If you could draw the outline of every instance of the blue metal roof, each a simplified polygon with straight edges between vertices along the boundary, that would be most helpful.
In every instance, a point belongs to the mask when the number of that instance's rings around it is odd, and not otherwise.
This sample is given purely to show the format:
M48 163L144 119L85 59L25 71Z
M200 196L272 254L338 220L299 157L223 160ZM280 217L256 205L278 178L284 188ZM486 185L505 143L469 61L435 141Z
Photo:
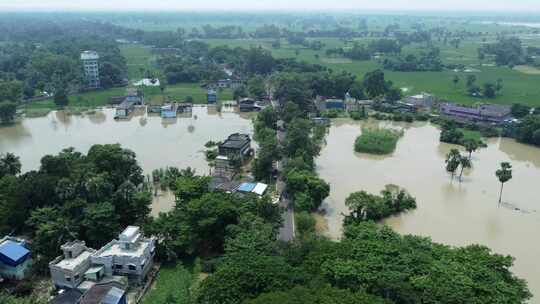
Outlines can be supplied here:
M256 186L256 184L252 183L243 183L238 187L238 191L243 192L251 192Z
M20 243L10 240L5 240L0 246L0 260L5 264L12 266L16 266L20 264L30 255L30 251Z

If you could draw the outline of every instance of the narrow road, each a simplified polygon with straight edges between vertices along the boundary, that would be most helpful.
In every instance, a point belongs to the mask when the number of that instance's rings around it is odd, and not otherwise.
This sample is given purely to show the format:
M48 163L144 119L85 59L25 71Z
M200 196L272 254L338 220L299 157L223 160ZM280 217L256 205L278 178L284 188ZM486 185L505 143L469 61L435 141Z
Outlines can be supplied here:
M287 158L283 157L277 164L278 175L278 179L276 183L276 189L280 195L280 199L279 203L281 207L285 210L282 215L283 219L283 227L280 229L278 238L283 241L289 242L293 240L295 235L294 211L290 200L287 193L286 184L284 180L283 174L283 170L287 162ZM284 142L286 137L286 132L283 128L284 122L280 120L278 122L277 139L279 147L283 147Z

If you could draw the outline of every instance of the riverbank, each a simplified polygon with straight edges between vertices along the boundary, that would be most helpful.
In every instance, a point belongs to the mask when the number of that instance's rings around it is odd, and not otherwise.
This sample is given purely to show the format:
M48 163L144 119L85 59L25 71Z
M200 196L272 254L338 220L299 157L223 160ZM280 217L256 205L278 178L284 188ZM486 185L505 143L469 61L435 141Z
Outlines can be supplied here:
M361 190L376 194L387 184L394 184L405 188L417 199L418 209L384 222L400 233L427 236L438 242L459 246L474 244L486 245L498 253L513 255L516 259L514 270L517 275L527 280L533 294L540 294L540 265L536 262L540 252L540 245L525 237L540 228L540 213L536 204L540 191L536 185L540 177L540 154L538 148L522 144L508 138L491 138L486 140L487 146L472 154L473 170L465 170L463 183L452 182L444 167L445 156L451 148L464 148L439 142L440 129L429 123L404 123L380 122L371 120L360 122L343 119L334 120L326 139L327 143L316 162L318 174L331 184L331 194L323 205L329 236L336 239L341 237L342 214L349 212L343 202L350 193ZM398 141L394 154L383 156L355 153L351 148L362 127L387 127L404 129L404 136ZM514 179L505 186L505 205L497 205L499 184L494 172L502 161L510 161L514 168ZM539 303L536 297L532 303Z
M201 87L200 83L182 83L173 85L166 85L163 93L159 87L146 87L142 88L146 104L162 104L164 100L183 102L186 98L191 97L194 104L207 104L207 90ZM109 106L111 97L122 96L126 93L126 87L115 88L86 92L69 96L69 102L65 109L74 112L79 112L95 108ZM27 117L33 117L46 116L49 112L60 109L54 102L53 98L42 100L29 103L22 106L22 110L26 113ZM218 92L218 98L221 100L232 100L233 94L229 88Z

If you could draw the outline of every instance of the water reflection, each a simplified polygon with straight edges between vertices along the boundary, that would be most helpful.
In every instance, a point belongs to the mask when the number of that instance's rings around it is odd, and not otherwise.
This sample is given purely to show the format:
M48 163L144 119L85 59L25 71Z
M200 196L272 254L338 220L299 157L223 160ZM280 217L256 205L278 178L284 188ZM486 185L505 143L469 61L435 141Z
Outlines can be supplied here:
M102 111L96 111L94 112L87 115L87 116L90 122L91 122L98 125L103 123L106 121L107 117Z

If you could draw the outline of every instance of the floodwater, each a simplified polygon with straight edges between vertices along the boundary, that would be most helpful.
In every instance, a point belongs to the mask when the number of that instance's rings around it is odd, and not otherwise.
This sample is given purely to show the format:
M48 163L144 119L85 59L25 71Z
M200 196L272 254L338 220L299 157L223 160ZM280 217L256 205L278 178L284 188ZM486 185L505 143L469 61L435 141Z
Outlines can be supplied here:
M44 117L24 119L19 123L10 126L0 127L0 153L11 152L20 157L23 166L22 170L27 171L39 168L41 158L48 154L58 154L63 148L73 147L78 151L86 153L93 144L119 143L125 148L130 149L136 153L138 161L146 174L150 174L152 170L169 166L184 168L189 166L201 174L208 174L210 169L205 159L204 144L210 140L222 142L229 134L237 132L253 134L252 114L228 112L218 113L214 107L201 107L193 107L193 114L185 114L175 119L163 119L159 116L149 115L143 109L139 109L129 120L114 120L114 109L110 108L98 110L93 114L79 116L69 115L61 111L53 111ZM170 209L173 205L174 198L169 193L161 193L154 201L152 214Z
M343 214L349 212L343 201L352 192L363 190L377 194L388 184L394 184L405 188L417 199L418 209L389 219L384 222L400 233L431 237L434 241L459 246L474 244L486 245L498 253L513 255L516 259L513 271L520 277L526 279L532 292L538 296L532 302L540 304L540 243L536 234L540 228L540 149L518 143L510 139L490 139L487 147L473 154L473 169L464 173L463 183L452 181L445 170L445 156L453 146L439 142L439 130L428 123L403 124L370 121L363 124L406 129L404 135L399 141L394 153L387 156L376 156L357 153L353 150L354 140L361 132L362 123L339 119L333 123L326 139L327 143L317 161L317 169L322 178L331 184L331 194L323 205L329 229L327 233L334 238L340 238ZM498 206L499 183L494 173L502 161L510 161L513 166L513 179L505 184L502 205Z

